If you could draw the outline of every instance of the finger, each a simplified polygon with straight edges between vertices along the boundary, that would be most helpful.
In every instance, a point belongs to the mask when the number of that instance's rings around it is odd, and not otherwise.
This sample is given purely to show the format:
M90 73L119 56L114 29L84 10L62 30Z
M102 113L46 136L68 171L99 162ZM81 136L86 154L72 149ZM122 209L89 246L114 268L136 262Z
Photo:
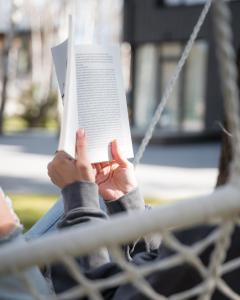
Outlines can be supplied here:
M116 161L112 161L110 166L112 166L110 167L114 170L118 168L119 166L119 165Z
M87 160L87 143L84 129L78 129L76 135L76 160L79 162L86 162Z
M94 166L98 173L101 171L101 164L99 163L95 163Z
M100 162L101 168L105 168L105 167L109 166L109 162L102 162L101 164Z
M108 181L110 178L111 174L109 173L111 173L110 166L108 172L101 174L100 175L100 176L96 178L96 182L98 185Z
M111 144L112 156L115 161L122 167L128 167L129 163L127 159L123 156L120 150L119 144L118 144L117 140L114 140Z

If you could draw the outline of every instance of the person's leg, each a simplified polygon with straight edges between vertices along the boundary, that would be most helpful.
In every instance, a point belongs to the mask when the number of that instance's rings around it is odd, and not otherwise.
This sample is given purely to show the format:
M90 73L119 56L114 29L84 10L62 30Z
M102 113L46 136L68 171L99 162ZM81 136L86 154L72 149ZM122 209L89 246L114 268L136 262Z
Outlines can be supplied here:
M31 227L31 229L26 232L24 236L26 240L30 240L36 238L53 231L57 229L57 223L64 213L63 201L61 197L48 212L38 221Z
M47 298L52 295L52 288L45 279L41 273L38 267L31 267L23 271L14 273L14 272L9 273L0 275L0 299L11 300L33 300L34 298L25 284L23 278L29 282L34 290L36 294L42 295L43 298ZM4 193L0 187L0 253L3 246L8 246L12 245L12 247L26 243L26 242L22 235L22 226L19 221L18 217L13 210L11 201Z

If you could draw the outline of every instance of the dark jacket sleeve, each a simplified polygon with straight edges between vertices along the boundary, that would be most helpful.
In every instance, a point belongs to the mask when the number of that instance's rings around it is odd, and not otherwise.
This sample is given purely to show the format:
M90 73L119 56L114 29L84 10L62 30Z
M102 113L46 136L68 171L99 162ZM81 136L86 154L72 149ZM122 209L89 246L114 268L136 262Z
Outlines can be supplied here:
M84 226L84 223L89 222L98 222L107 221L107 216L100 208L98 198L98 189L96 184L85 182L75 182L62 190L62 193L64 201L64 215L59 224L59 229L71 226ZM110 261L108 253L106 249L102 249L94 253L89 253L89 256L77 258L78 264L87 277L94 279L99 279L113 275L121 271L118 265ZM145 209L143 198L142 198L138 189L137 189L122 197L115 202L107 203L108 212L112 215L123 212L130 213L137 209ZM52 282L57 293L62 292L72 287L77 284L71 277L67 275L68 273L63 265L54 265L51 269ZM123 247L126 252L127 258L132 259L136 253L140 253L147 250L150 252L149 242L145 239L140 239L133 244L124 246ZM112 297L112 292L115 293L115 289L111 289L103 292L105 298Z
M143 197L138 187L127 194L117 200L113 201L105 201L109 215L113 215L121 213L132 213L137 210L148 210L152 208L145 205ZM140 238L133 243L125 246L126 255L130 261L134 255L140 252L145 251L150 252L158 249L161 242L161 238L159 234L152 234L148 236Z
M93 222L101 221L106 219L107 215L100 209L98 195L98 187L96 184L89 182L76 182L69 185L62 190L63 199L64 203L64 214L63 218L59 221L58 227L61 228L76 225L90 221Z
M71 226L81 226L88 222L95 223L104 221L107 219L107 215L100 209L98 195L98 187L96 184L88 182L76 182L70 185L69 185L62 190L62 193L64 201L64 216L60 221L58 225L59 228L65 228ZM82 261L82 266L86 270L90 268L99 266L105 263L109 262L109 257L107 249L100 249L100 250L86 257Z
M59 230L69 227L76 226L83 226L89 222L94 223L106 221L107 215L100 209L98 195L98 188L96 184L88 182L76 182L65 187L62 191L64 206L64 214L58 224ZM50 274L54 289L57 293L62 292L72 287L78 283L69 275L65 267L61 264L51 265ZM102 266L110 261L107 249L103 248L86 256L77 258L77 261L81 270L88 272L92 269Z
M123 196L117 200L113 201L106 201L105 199L106 206L109 214L112 215L124 212L128 212L129 213L136 210L144 210L145 208L144 200L138 187L127 194Z

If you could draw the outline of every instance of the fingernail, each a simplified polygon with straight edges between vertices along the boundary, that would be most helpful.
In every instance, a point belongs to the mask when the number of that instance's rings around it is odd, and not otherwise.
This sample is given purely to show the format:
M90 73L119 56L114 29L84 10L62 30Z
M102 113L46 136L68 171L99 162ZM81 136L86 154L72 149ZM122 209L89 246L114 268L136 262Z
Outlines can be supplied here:
M78 137L81 138L85 136L85 130L83 128L79 128L78 131Z

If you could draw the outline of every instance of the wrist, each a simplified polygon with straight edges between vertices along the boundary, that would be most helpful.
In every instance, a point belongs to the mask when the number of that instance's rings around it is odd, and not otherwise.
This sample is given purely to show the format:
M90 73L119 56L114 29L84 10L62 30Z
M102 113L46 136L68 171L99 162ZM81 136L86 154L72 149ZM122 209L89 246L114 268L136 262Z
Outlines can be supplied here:
M137 188L120 198L116 201L106 201L106 203L107 209L110 215L120 213L124 211L129 211L127 212L138 210L143 210L145 209L145 205L144 200L140 192L139 188Z
M79 176L75 176L77 177L72 178L72 180L67 181L63 182L60 186L59 184L59 188L63 189L62 190L66 188L66 187L75 183L95 183L94 179L93 181L92 178L89 178L85 176L86 177Z
M105 195L104 193L100 195L103 197L104 201L109 202L116 201L125 195L122 191L113 191L115 192L111 194L113 195Z
M92 171L87 168L85 172L82 170L77 175L75 179L75 181L86 182L95 183L95 176Z
M136 185L132 185L126 186L124 189L120 190L116 190L112 193L110 194L112 195L105 195L105 193L102 194L104 195L101 195L106 202L117 201L123 197L130 193L138 188L138 187L137 183Z
M77 178L69 184L71 184L75 182L84 182L91 183L95 183L95 177L93 176L83 176L85 177L80 176L79 177L75 177Z

